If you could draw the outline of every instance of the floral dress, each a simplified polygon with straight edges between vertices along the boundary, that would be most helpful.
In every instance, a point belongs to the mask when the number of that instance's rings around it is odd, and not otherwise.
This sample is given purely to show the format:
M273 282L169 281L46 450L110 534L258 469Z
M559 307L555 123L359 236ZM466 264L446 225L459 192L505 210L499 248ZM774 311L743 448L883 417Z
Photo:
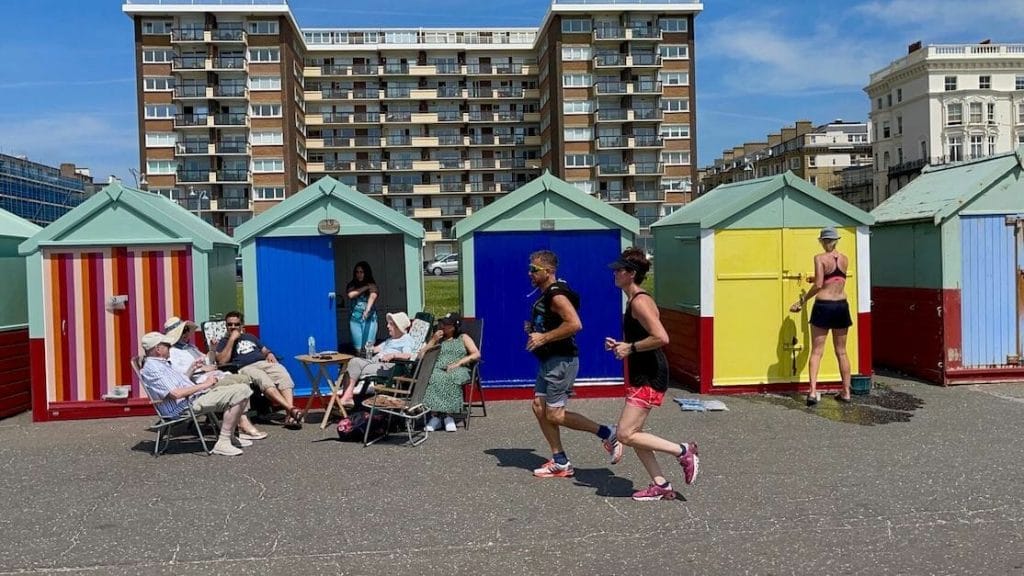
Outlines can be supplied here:
M466 357L468 353L461 336L441 341L438 356L425 393L423 403L431 412L454 414L462 411L463 397L462 386L470 380L470 370L464 366L460 366L449 372L445 367Z

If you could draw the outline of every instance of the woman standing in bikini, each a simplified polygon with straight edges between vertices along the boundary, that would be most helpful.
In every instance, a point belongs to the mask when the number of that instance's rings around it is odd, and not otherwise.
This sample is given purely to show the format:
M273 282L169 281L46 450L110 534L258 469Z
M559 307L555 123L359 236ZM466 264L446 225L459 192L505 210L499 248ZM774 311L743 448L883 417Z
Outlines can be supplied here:
M840 234L834 228L826 227L820 231L819 240L825 252L814 256L815 273L813 279L808 279L814 285L790 307L790 312L799 312L807 300L815 298L809 322L812 336L812 347L809 362L810 388L806 405L811 406L818 402L817 381L828 332L832 330L833 342L842 380L843 390L838 399L844 402L850 401L851 366L846 350L847 334L852 321L845 290L846 274L848 267L848 258L836 249Z

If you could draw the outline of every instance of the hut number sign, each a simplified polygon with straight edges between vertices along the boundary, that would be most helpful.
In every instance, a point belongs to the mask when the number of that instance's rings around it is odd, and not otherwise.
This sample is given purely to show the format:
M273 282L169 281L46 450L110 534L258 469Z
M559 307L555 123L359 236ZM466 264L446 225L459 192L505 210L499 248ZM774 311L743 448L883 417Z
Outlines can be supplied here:
M317 225L317 229L320 234L327 235L337 235L340 231L340 223L338 220L329 218L320 220Z

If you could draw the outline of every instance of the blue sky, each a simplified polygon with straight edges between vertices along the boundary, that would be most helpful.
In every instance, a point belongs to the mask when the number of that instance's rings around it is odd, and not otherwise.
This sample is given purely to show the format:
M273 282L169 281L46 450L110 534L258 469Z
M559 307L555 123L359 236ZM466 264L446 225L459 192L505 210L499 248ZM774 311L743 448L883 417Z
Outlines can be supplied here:
M820 123L835 119L864 120L868 111L868 101L862 90L870 73L905 54L907 44L920 39L926 44L974 42L989 38L996 42L1024 42L1024 1L902 0L708 0L696 24L697 139L698 163L704 167L726 148L763 138L800 118ZM121 2L109 0L0 0L5 22L0 51L0 150L53 165L65 161L91 168L97 179L113 173L131 181L128 169L139 164L132 32L130 19L121 12ZM302 27L384 27L537 26L548 8L549 0L290 0L291 9Z

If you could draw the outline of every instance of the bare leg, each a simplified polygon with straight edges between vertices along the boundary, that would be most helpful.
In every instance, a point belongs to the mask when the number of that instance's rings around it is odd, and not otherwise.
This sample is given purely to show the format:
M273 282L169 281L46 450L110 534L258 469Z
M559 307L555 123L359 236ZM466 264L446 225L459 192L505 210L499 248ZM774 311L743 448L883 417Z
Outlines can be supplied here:
M834 329L832 333L835 352L839 366L843 388L842 397L847 400L850 398L851 366L846 347L847 341L848 329Z
M532 405L532 409L543 434L551 449L552 453L563 452L563 449L560 438L560 432L556 424L551 423L547 415L547 410L549 410L544 401L544 397L535 396Z
M599 425L588 418L580 414L566 410L565 407L555 407L545 406L546 410L546 415L548 422L554 425L591 433L596 435L599 429Z
M249 400L247 399L243 404L243 406L238 425L239 430L245 433L256 435L260 434L260 432L250 420L246 414L249 409Z
M618 424L617 437L623 444L633 448L642 464L653 481L658 484L663 484L667 481L655 456L655 452L663 452L678 457L682 451L680 445L655 435L643 431L643 426L649 414L649 409L641 408L627 404L624 408Z
M241 402L231 406L223 413L223 415L220 433L222 437L230 437L233 433L243 413L246 403L247 402Z
M294 411L294 407L289 398L286 398L276 387L270 386L262 391L264 395L271 399L275 403L285 408L289 415ZM290 391L289 392L289 396L291 396Z
M828 330L811 325L812 343L812 348L809 360L809 375L810 385L809 398L817 399L817 383Z

